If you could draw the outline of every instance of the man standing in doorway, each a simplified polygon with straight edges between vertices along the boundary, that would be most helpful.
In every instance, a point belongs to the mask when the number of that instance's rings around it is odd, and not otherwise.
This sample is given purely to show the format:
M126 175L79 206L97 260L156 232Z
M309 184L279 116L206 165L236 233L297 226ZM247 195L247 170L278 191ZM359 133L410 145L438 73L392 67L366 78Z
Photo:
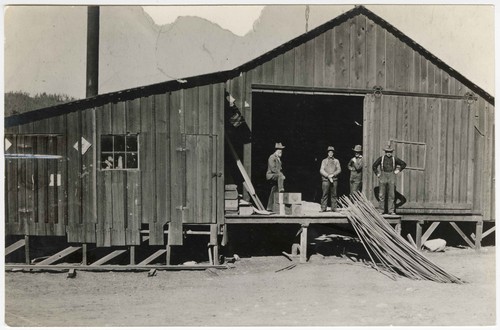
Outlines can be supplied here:
M353 149L355 156L350 160L348 164L348 168L350 171L350 193L362 190L362 174L363 164L362 153L362 149L361 145L356 145Z
M328 158L323 159L320 169L320 173L322 177L322 185L321 212L325 212L327 209L328 196L330 195L331 209L334 213L336 211L337 203L337 180L341 170L340 164L338 160L334 156L334 151L335 151L333 146L329 146L327 149Z
M268 199L267 210L270 211L272 210L274 202L274 194L277 192L284 192L284 183L285 177L282 171L282 165L281 158L284 147L281 142L280 142L275 144L275 152L269 156L268 163L268 168L266 174L266 178L272 185L271 191Z
M380 186L379 193L379 210L381 214L385 214L385 197L387 192L388 210L388 214L395 214L395 207L394 203L396 179L396 175L406 168L406 163L392 154L394 150L388 142L387 147L383 149L386 155L381 156L374 162L372 167L374 172L379 179Z

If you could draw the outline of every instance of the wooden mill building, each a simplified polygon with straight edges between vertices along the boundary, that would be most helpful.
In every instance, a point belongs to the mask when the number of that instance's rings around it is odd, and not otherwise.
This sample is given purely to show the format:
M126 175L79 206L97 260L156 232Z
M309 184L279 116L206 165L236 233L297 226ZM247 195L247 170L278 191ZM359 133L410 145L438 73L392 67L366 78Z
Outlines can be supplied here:
M64 236L70 244L94 244L98 247L170 246L183 244L185 229L190 225L211 225L211 244L218 246L218 232L231 221L239 222L224 213L224 186L231 179L243 193L240 179L231 173L225 135L230 137L261 199L266 201L269 189L265 181L266 162L276 141L285 144L284 165L289 190L302 192L304 200L318 201L319 165L328 145L333 145L344 169L356 143L363 146L365 163L363 192L375 202L373 191L377 183L370 167L388 141L392 141L396 155L407 162L408 167L398 178L397 190L408 200L398 211L402 221L417 221L417 235L425 221L432 222L428 237L438 222L451 222L470 244L480 245L483 222L494 222L494 98L371 11L359 6L233 70L123 90L5 118L5 230L7 236ZM476 222L476 242L472 242L454 222ZM246 124L236 128L228 120L234 107L241 112ZM347 172L346 168L339 184L339 194L347 193ZM252 138L238 133L242 126L249 128ZM140 232L147 229L149 240L142 242ZM256 223L267 221L261 217Z

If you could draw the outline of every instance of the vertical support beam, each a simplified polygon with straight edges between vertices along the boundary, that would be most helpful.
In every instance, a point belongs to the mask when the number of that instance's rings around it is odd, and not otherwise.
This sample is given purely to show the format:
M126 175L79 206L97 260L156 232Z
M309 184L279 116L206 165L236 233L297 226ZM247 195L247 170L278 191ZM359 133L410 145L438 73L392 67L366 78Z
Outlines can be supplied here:
M87 245L88 244L84 243L82 245L82 265L87 265Z
M25 262L27 265L31 264L30 260L29 245L29 235L25 235Z
M131 245L129 249L130 249L130 265L135 265L135 246L133 245Z
M228 238L229 240L228 233L228 226L229 225L226 224L222 225L222 240L221 244L222 246L226 246L228 243Z
M422 226L424 222L422 221L417 221L416 226L416 242L417 250L420 250L421 248L422 230Z
M219 225L217 224L210 224L210 243L213 247L212 252L213 250L213 265L218 265L219 263L219 248L218 237Z
M213 264L215 265L219 265L219 247L218 245L214 245L213 248Z
M307 243L308 245L307 238L308 224L302 224L302 230L300 240L300 263L304 263L307 262Z
M476 224L475 244L475 246L476 251L479 251L481 247L481 243L483 230L483 221L478 221Z
M171 265L171 245L167 244L166 247L166 265Z

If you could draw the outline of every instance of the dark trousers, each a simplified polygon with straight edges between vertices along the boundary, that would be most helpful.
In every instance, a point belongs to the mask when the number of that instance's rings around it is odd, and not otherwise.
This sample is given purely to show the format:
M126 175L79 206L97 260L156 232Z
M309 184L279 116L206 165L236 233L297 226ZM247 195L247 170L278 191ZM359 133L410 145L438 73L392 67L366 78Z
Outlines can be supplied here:
M361 191L362 189L362 182L360 181L350 181L350 193L352 194L354 192Z
M396 175L392 172L383 172L382 170L379 180L380 184L379 197L379 208L383 213L385 210L385 199L387 193L387 198L388 212L391 213L395 211L394 201L395 197L395 189Z
M337 180L334 180L333 183L329 181L322 181L322 191L321 206L321 210L325 211L327 208L328 197L330 194L330 200L332 211L335 211L337 207Z
M281 174L273 174L271 178L268 180L272 185L267 205L267 210L270 211L273 209L274 199L274 195L275 193L284 191L284 178L283 174L279 173Z

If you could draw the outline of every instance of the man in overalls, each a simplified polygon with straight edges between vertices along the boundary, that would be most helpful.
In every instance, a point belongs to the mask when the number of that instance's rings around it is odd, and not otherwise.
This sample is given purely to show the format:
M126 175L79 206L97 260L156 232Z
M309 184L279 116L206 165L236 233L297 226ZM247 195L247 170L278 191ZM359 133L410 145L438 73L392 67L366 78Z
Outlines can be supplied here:
M372 167L374 172L379 179L380 186L379 195L379 207L381 215L385 213L385 197L387 192L388 209L388 213L392 215L395 214L395 207L394 203L395 195L396 175L406 168L406 163L392 154L394 150L389 143L386 148L384 148L385 155L381 156L374 162Z

